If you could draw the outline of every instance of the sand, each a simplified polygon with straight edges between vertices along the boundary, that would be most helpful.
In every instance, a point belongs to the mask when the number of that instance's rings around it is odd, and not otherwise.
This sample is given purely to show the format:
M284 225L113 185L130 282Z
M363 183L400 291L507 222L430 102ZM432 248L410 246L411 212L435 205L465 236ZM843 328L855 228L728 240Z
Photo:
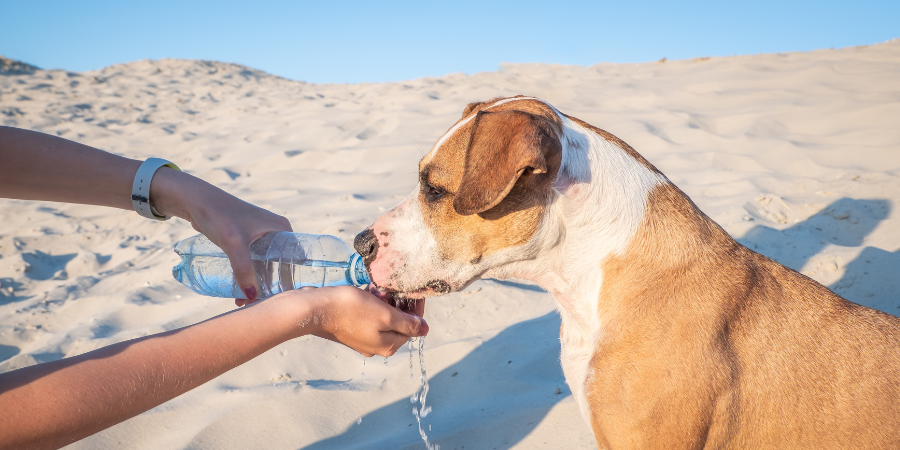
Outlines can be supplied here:
M416 162L458 118L467 102L517 94L534 95L625 140L661 169L708 214L744 244L814 278L850 300L897 315L900 302L900 40L877 45L834 50L631 64L598 64L590 67L535 64L504 64L498 71L379 84L319 85L288 80L235 64L178 60L138 61L83 74L21 66L0 75L0 123L58 135L134 158L163 157L238 196L289 218L297 231L333 234L347 241L405 196L416 184ZM157 224L126 210L0 199L0 372L86 352L109 344L191 324L234 308L230 300L198 297L172 279L173 243L195 232L180 219ZM309 336L282 344L252 361L164 405L70 446L74 449L283 449L422 448L409 398L418 388L418 377L411 379L406 348L388 360L364 357L336 344ZM531 285L487 280L428 303L426 316L431 327L425 352L433 411L424 422L432 440L444 449L596 448L559 369L558 315L548 294Z

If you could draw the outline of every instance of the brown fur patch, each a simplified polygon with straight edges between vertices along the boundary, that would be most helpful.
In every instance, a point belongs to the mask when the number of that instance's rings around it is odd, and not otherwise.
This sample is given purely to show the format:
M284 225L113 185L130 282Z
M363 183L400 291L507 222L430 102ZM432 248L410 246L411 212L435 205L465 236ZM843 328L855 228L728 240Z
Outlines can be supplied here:
M558 136L562 126L553 111L541 102L521 100L482 112L495 101L470 104L463 115L480 114L448 138L432 157L426 156L420 163L420 179L422 187L419 198L425 222L437 240L442 258L477 263L485 256L505 248L521 245L530 240L536 231L545 207L549 201L552 183L558 171L561 158L561 149ZM425 192L431 185L448 193L436 201L430 201Z
M537 175L547 173L548 170L544 154L561 154L561 148L558 136L552 130L548 123L540 117L518 111L480 112L473 118L472 135L466 153L463 174L454 198L454 208L460 215L469 215L485 211L495 206L506 197L520 177L526 174Z
M502 97L495 98L482 102L469 103L466 108L462 116L462 120L470 115L481 111L488 110L492 112L511 111L516 111L525 112L545 119L550 123L557 135L562 135L562 121L550 106L540 100L528 99L521 95L509 98L524 98L521 100L517 100L494 106L496 103L507 99Z
M472 102L474 103L469 103L464 110L461 118L465 118L466 117L473 111L484 103L485 102Z
M645 220L625 255L602 262L604 280L599 305L604 334L591 361L586 393L592 412L591 423L601 448L878 448L900 448L900 319L844 300L816 282L738 244L671 183L656 187L649 199Z

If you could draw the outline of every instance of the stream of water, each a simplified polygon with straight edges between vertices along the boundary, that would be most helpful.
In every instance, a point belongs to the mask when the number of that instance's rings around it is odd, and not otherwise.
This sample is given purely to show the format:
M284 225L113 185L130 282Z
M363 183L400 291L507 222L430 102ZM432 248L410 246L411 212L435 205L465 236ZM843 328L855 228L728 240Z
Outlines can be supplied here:
M413 406L412 412L416 419L419 433L426 446L427 450L440 450L439 446L430 442L426 433L422 425L422 419L432 412L432 408L426 404L427 395L429 390L429 384L424 360L425 340L423 336L418 338L412 338L407 342L407 346L409 354L409 362L410 378L413 378L413 359L414 341L418 339L418 350L420 373L420 381L421 385L417 392L410 397L410 400L413 405L419 404L419 407ZM388 358L384 357L384 365L388 366ZM363 361L363 366L366 367L366 359L364 356ZM361 424L362 418L357 419L357 424ZM427 431L431 431L430 424Z
M420 378L421 386L416 394L410 397L410 401L414 404L418 403L420 407L413 406L412 413L416 418L420 435L424 442L428 450L439 450L439 446L435 444L430 443L426 434L422 426L422 419L428 415L433 409L425 403L429 389L428 379L425 367L424 354L425 341L424 336L419 338L419 362L421 374ZM411 340L409 346L412 347ZM429 425L429 431L431 430Z

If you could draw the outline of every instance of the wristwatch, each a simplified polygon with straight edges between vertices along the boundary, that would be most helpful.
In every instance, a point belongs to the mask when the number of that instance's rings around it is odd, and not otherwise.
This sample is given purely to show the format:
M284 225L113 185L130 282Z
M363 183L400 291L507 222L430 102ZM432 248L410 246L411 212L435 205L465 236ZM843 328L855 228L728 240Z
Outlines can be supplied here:
M133 205L137 213L147 218L160 221L168 220L171 216L165 216L159 213L150 203L150 188L152 179L158 169L165 166L177 170L182 170L175 164L162 158L148 158L140 166L135 176L132 193L132 199Z

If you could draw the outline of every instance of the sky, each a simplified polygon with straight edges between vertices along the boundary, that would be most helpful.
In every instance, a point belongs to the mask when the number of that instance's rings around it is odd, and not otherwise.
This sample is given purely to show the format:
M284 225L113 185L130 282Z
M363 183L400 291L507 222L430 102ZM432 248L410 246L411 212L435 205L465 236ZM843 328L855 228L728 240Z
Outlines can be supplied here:
M317 83L350 83L396 81L460 72L468 74L496 70L502 62L532 62L587 65L603 62L637 62L698 57L797 51L873 44L900 37L900 0L815 1L811 0L697 1L469 1L274 1L270 0L170 1L100 1L0 0L0 55L44 68L83 71L144 59L178 58L213 60L238 63L288 78Z

